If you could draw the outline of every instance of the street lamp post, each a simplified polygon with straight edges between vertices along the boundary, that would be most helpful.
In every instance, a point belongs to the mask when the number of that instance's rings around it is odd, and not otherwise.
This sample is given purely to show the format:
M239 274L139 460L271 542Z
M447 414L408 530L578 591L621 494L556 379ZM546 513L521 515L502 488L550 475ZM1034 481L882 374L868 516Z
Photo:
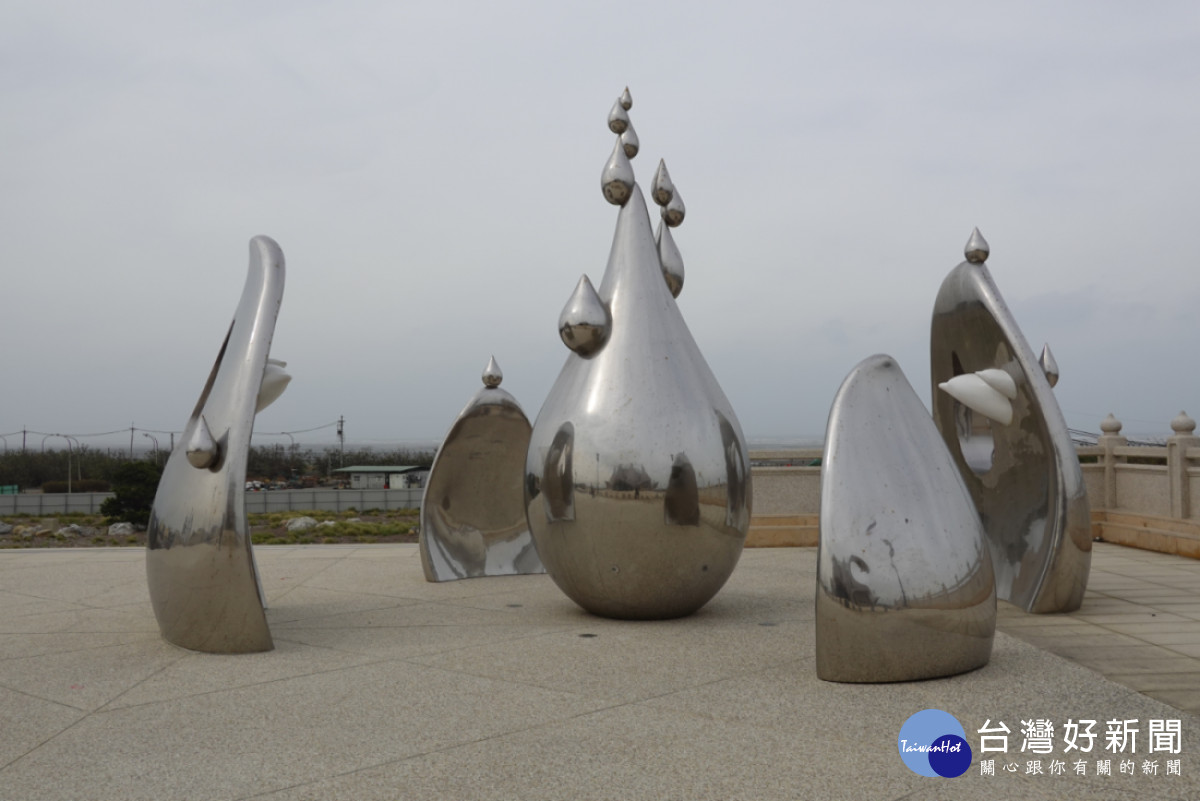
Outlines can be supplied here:
M82 449L78 439L69 435L63 435L68 441L69 448L68 471L70 471L70 445L73 441L76 450L80 454L75 461L77 478L82 482Z
M153 441L154 449L153 453L154 457L154 462L156 466L158 465L159 443L156 437L149 433L144 432L143 436L149 438Z
M48 434L43 437L41 445L41 451L45 453L45 442L48 437L61 437L67 440L68 446L67 494L72 493L72 466L71 462L72 454L72 442L79 443L74 438L68 435L56 434Z

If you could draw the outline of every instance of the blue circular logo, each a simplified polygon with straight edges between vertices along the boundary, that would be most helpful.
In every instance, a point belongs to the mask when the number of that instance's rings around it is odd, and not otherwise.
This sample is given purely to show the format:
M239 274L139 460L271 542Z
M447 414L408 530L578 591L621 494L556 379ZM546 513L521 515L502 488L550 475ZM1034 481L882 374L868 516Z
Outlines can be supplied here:
M965 738L965 730L955 717L942 710L926 709L911 716L902 726L898 738L899 753L906 767L921 776L953 778L962 775L970 767L972 760L972 751Z

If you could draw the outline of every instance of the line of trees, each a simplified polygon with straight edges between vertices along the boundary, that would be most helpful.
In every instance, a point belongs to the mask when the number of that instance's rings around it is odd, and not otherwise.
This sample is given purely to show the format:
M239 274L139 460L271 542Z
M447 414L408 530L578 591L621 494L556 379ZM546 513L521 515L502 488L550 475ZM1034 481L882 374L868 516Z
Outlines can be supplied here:
M311 476L328 477L338 468L361 465L393 465L430 466L435 455L433 451L402 449L381 450L367 449L341 451L334 447L327 447L320 451L309 449L302 450L297 446L286 447L280 444L269 446L255 446L250 449L246 476L271 480L287 480L293 477Z
M66 485L69 465L73 489L78 489L77 484L84 479L108 483L112 481L116 467L129 459L123 459L115 452L97 450L84 445L69 450L21 450L11 449L0 456L0 486L17 485L23 489L40 487L49 482L61 482Z
M100 450L81 445L72 449L36 451L11 449L0 455L0 486L17 485L23 490L42 488L52 491L65 491L69 466L73 491L102 491L116 480L119 468L133 461L166 462L167 452L148 454L143 458L130 460L127 452L120 450ZM364 465L431 465L434 455L432 451L402 449L382 450L365 449L342 452L337 448L329 447L319 450L294 446L251 446L248 456L247 476L282 481L308 476L326 477L341 466Z

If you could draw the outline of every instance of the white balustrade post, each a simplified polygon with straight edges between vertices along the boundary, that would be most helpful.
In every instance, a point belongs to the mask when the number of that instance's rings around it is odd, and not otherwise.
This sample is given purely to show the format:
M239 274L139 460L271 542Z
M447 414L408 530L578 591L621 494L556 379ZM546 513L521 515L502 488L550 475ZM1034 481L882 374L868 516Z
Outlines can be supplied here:
M1182 411L1171 422L1171 428L1175 433L1167 440L1167 461L1170 486L1170 505L1172 517L1178 519L1188 519L1190 512L1187 448L1200 446L1200 439L1193 434L1197 423Z
M1123 425L1111 412L1100 424L1102 434L1098 439L1098 444L1105 450L1102 456L1104 471L1104 509L1114 510L1118 508L1116 464L1125 461L1125 457L1118 457L1114 455L1114 448L1127 445L1127 439L1119 434Z

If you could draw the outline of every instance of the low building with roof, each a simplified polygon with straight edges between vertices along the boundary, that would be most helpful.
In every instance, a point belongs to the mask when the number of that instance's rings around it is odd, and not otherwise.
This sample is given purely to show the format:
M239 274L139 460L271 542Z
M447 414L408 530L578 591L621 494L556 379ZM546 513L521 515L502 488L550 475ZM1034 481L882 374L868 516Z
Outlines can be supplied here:
M430 468L425 465L408 466L386 465L356 465L333 470L333 474L349 475L350 489L393 489L423 487Z

